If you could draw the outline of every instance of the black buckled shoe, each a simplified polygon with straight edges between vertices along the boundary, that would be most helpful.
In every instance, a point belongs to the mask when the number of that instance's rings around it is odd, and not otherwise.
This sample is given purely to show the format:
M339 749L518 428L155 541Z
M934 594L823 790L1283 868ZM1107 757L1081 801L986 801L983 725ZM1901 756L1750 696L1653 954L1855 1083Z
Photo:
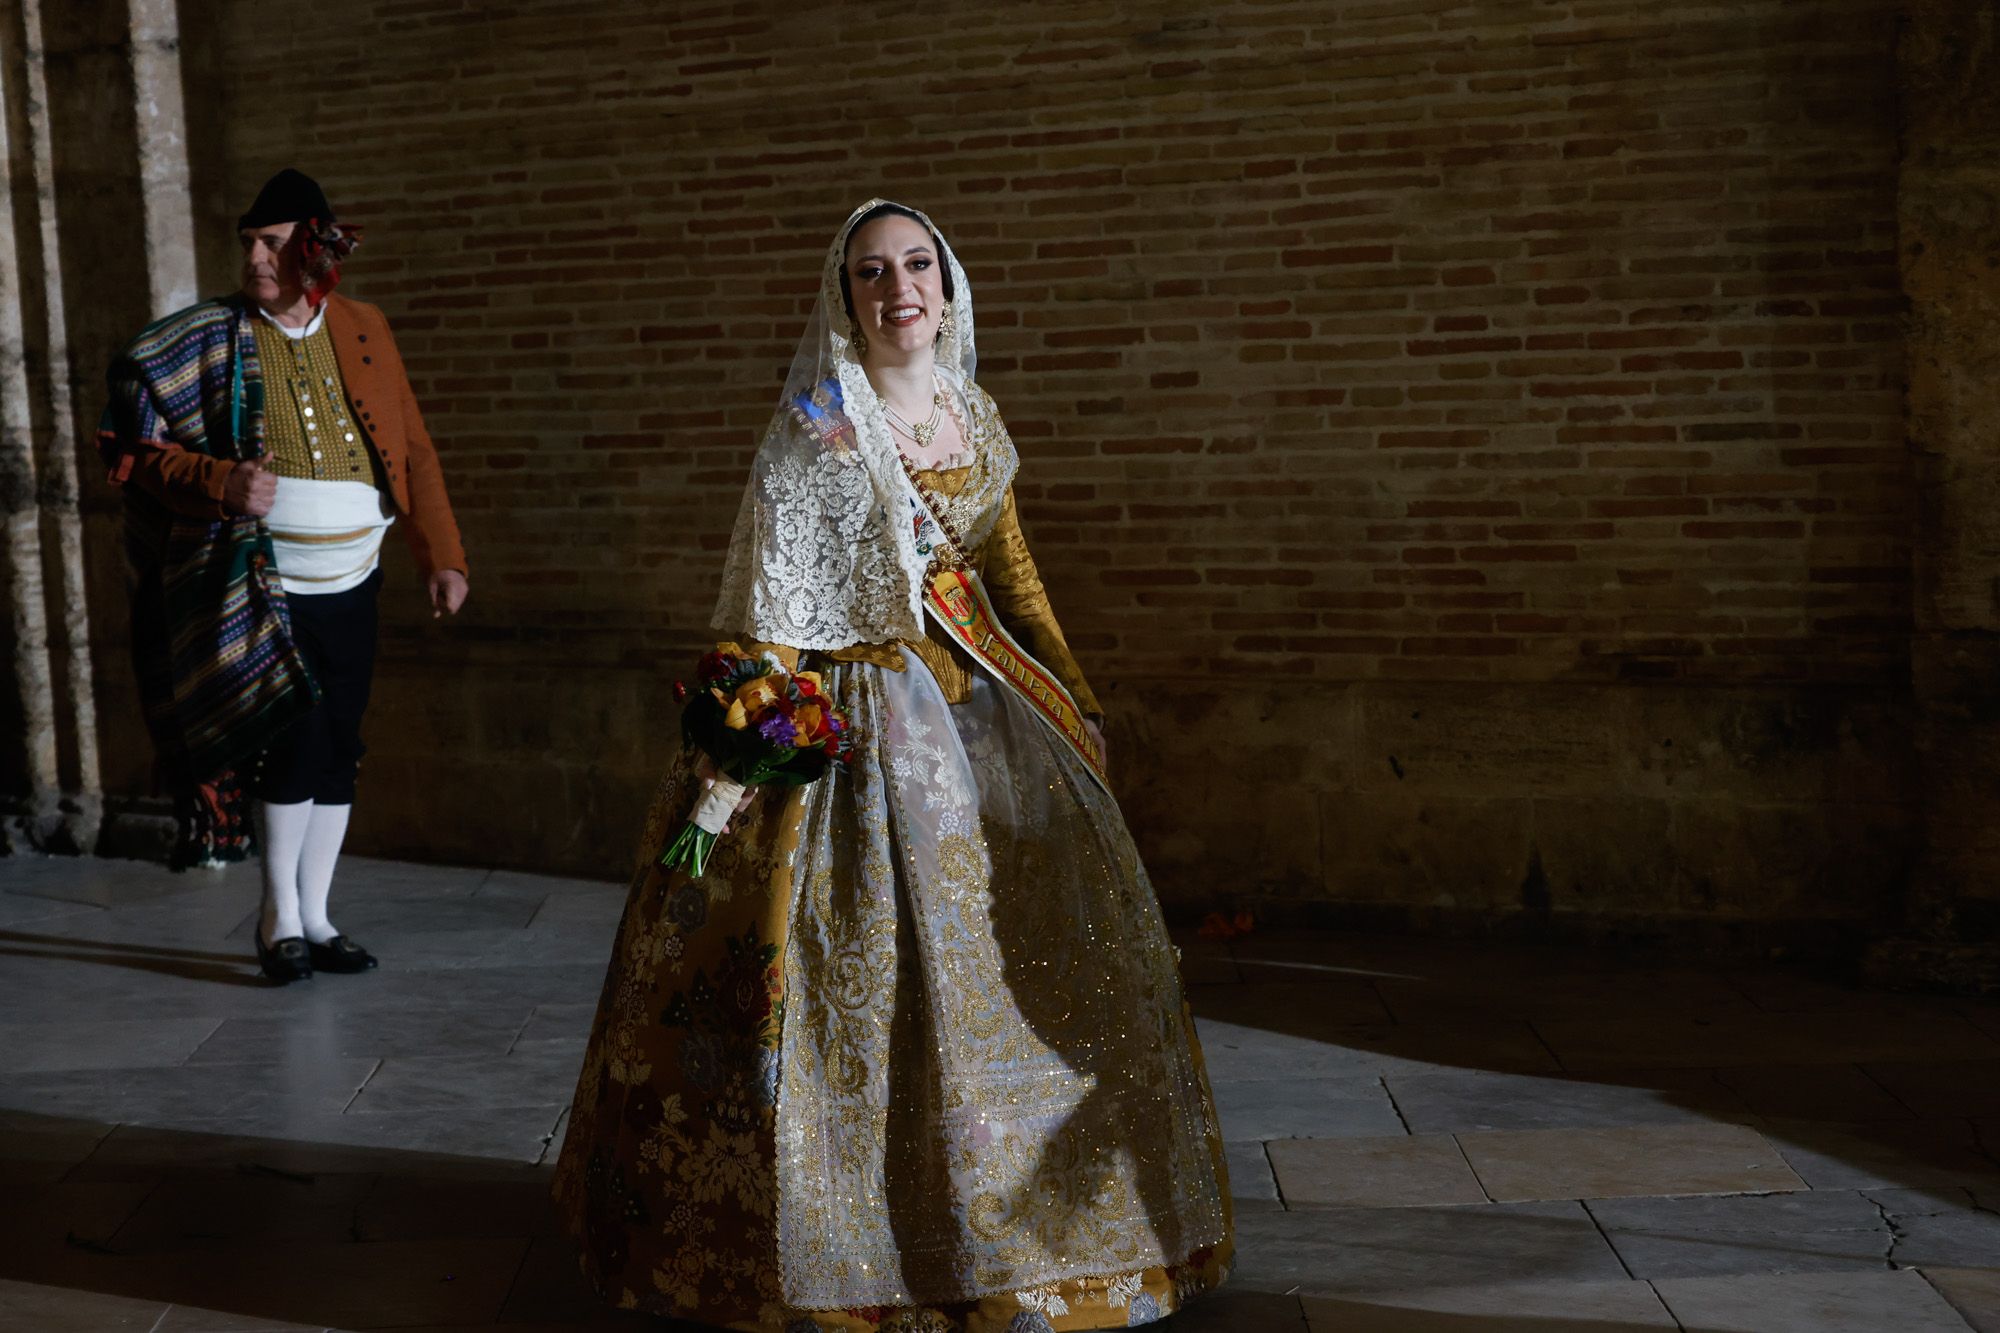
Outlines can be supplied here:
M306 942L302 937L295 936L279 939L266 946L260 934L256 938L258 963L265 976L279 985L312 979L314 970Z
M319 971L342 974L358 973L377 967L379 960L345 934L334 935L326 944L309 943L309 954L312 967Z

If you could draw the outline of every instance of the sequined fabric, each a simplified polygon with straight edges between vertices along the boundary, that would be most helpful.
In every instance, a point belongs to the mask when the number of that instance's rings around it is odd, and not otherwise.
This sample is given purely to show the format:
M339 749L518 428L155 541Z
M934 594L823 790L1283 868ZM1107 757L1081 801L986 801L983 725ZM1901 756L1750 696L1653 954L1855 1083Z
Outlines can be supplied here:
M765 1333L872 1333L900 1329L985 1333L1125 1327L1163 1317L1221 1280L1231 1254L1219 1136L1156 900L1116 808L1027 706L984 678L954 707L918 659L899 672L864 663L834 664L827 683L870 739L857 765L785 799L760 796L701 881L642 869L628 901L558 1169L557 1194L597 1286L619 1305ZM668 777L644 841L649 863L693 802L693 780L683 765Z

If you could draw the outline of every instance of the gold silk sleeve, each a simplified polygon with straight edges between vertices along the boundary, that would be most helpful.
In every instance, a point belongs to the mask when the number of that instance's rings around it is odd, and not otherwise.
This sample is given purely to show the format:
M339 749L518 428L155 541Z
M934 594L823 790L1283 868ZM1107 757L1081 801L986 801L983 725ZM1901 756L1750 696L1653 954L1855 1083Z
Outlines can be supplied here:
M1031 655L1062 682L1085 715L1101 719L1103 711L1066 643L1021 530L1014 495L1010 488L1004 501L1002 512L982 554L981 579L995 612Z

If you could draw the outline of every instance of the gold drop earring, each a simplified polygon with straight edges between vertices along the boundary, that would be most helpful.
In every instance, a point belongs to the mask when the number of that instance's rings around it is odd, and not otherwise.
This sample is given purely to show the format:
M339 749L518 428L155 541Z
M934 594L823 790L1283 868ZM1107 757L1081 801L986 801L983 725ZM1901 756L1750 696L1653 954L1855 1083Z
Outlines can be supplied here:
M857 355L865 356L868 346L867 340L857 321L850 321L850 341L855 350Z
M936 337L936 341L942 341L955 335L957 331L956 313L952 302L947 301L942 308L940 320Z

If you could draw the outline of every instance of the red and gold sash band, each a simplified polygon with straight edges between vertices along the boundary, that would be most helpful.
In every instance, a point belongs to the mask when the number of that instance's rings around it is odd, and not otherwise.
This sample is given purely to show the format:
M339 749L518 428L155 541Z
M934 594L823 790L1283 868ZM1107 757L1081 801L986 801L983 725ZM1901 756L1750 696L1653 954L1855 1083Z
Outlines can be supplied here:
M1082 713L1068 690L1011 637L1000 623L976 577L961 569L934 569L925 581L926 604L933 617L996 679L1015 690L1080 758L1101 787L1109 792L1107 779L1085 727Z

